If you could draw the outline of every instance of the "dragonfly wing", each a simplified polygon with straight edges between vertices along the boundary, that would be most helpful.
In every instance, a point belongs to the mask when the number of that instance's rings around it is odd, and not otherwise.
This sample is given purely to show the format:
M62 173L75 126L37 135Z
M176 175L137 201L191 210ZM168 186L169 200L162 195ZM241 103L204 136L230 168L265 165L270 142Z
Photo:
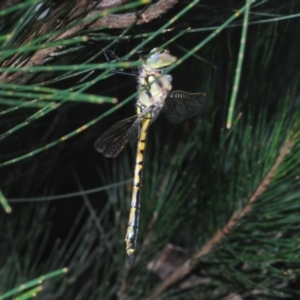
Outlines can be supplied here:
M129 141L132 146L137 140L139 136L140 120L137 115L132 117L128 118L119 122L115 124L111 127L99 137L95 143L95 147L97 151L102 153L106 157L116 157L123 149L127 143Z
M133 126L130 128L129 137L129 143L131 147L135 145L139 139L140 135L141 121L142 120L137 119Z
M189 93L182 91L172 91L169 92L164 104L163 109L166 118L169 122L174 123L179 123L185 119L190 118L194 116L203 110L207 100L207 93Z

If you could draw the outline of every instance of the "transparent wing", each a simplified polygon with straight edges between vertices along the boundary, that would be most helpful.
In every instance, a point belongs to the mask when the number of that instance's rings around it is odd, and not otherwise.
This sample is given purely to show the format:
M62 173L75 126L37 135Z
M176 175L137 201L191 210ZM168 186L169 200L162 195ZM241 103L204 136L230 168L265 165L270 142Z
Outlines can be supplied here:
M139 134L141 122L144 119L138 115L135 116L125 119L115 124L106 131L99 137L95 143L95 147L98 152L102 153L106 157L116 157L123 149L129 140L131 146L135 144L139 138Z
M163 111L167 120L172 123L179 123L185 119L193 117L204 109L207 99L207 93L189 93L182 91L170 91L166 99L163 107Z

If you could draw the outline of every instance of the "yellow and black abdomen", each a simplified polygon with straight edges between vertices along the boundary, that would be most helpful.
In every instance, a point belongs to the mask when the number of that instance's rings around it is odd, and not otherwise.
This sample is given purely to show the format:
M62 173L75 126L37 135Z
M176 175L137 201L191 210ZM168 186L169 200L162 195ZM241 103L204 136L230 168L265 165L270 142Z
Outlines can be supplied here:
M129 264L131 265L133 264L135 248L136 248L138 230L139 226L139 214L140 208L141 190L143 173L144 155L146 144L147 132L151 122L151 111L145 117L142 123L141 127L140 136L137 147L133 185L130 213L127 231L125 239L127 255L129 256Z

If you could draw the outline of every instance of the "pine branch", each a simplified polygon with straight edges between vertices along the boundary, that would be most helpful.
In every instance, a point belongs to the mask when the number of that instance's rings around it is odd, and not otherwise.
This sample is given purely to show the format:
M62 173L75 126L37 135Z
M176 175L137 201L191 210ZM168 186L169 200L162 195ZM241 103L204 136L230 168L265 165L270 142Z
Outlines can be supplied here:
M93 6L89 0L83 1L79 0L74 5L67 17L64 15L68 6L68 2L64 2L57 8L51 12L46 21L40 20L36 22L28 35L22 41L19 46L23 46L32 43L34 38L36 38L36 32L39 36L48 35L54 27L58 33L53 32L53 35L43 43L51 42L55 42L74 37L80 35L83 30L99 30L105 28L125 28L135 23L139 25L152 21L168 11L176 4L178 0L163 0L151 5L145 10L141 10L136 13L128 13L115 15L110 13L111 8L114 11L117 7L126 8L124 5L124 0L116 1L111 1L107 0L103 3ZM28 67L42 65L46 62L47 58L53 56L56 51L60 49L59 45L38 50L24 59L19 53L4 61L1 66L6 67ZM14 73L5 72L0 75L0 82L5 83L10 83L14 82L25 83L32 78L32 74ZM24 78L20 79L21 75Z
M287 155L289 154L292 149L297 138L297 133L294 133L292 137L288 138L283 145L277 158L270 170L266 175L252 195L247 202L243 209L235 212L233 214L226 225L222 229L218 230L214 236L205 244L200 251L196 253L189 259L185 262L172 274L159 285L153 292L149 297L145 298L145 300L157 299L157 297L169 287L175 284L193 271L202 258L212 252L216 247L219 244L224 240L226 236L230 234L248 213L252 210L252 206L258 199L266 190L272 180L276 175L279 168L282 164Z

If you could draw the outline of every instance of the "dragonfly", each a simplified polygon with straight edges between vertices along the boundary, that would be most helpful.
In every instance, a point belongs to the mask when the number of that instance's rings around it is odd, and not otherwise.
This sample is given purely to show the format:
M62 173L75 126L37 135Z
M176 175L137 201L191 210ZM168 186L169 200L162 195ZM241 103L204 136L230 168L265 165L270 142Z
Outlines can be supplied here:
M137 114L133 116L118 122L102 134L95 143L95 149L106 157L116 157L123 149L128 142L132 146L137 143L137 149L134 174L132 193L131 205L127 230L125 238L126 250L128 257L129 265L133 265L137 240L141 202L141 193L144 157L146 146L146 140L149 127L162 111L169 122L174 123L178 123L186 119L193 117L204 109L207 98L207 94L203 92L199 93L190 93L178 90L172 91L172 76L164 73L166 68L174 64L177 59L175 56L171 55L169 51L165 49L154 48L147 57L143 58L137 74L138 88L138 95L136 103L136 110Z

